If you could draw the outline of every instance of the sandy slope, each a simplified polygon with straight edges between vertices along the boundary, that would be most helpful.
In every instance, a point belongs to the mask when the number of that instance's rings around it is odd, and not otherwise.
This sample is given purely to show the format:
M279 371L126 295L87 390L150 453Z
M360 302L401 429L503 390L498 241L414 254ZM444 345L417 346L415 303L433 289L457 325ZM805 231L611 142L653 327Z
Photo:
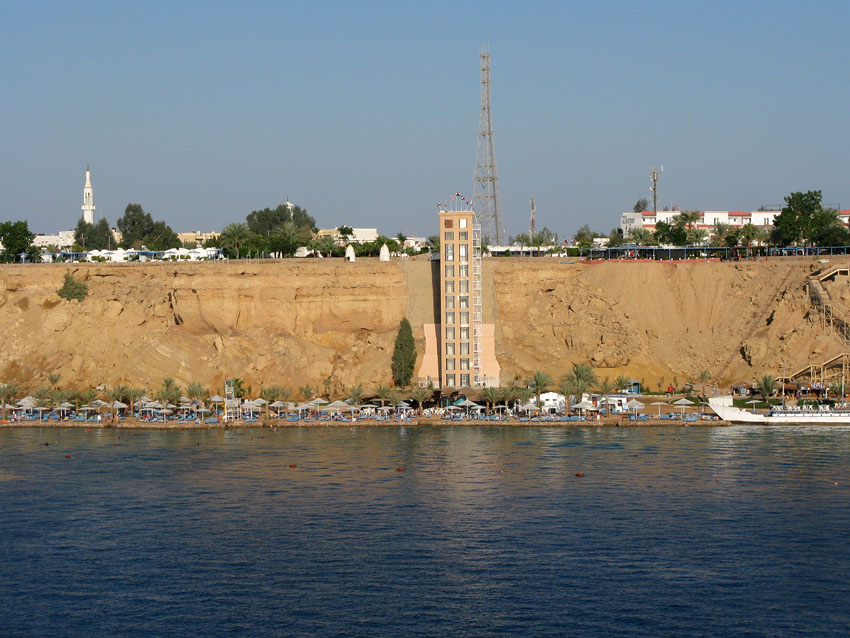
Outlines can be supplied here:
M184 384L196 380L217 388L226 376L240 376L256 389L263 383L297 387L331 378L331 389L361 383L368 387L390 381L389 362L398 321L407 314L421 349L423 323L434 321L431 263L416 259L403 262L300 260L254 264L131 264L0 266L0 380L33 389L45 383L48 371L59 371L63 387L126 383L154 388L167 375ZM680 383L705 370L719 382L751 378L842 351L839 342L823 331L812 315L803 288L806 275L819 266L814 259L788 259L746 263L620 263L584 264L548 259L490 259L485 261L485 321L496 322L497 351L505 383L539 368L559 376L574 362L589 361L604 375L626 374L655 386L676 376ZM56 293L66 270L88 283L91 294L82 302L65 302ZM847 282L832 283L832 296L842 296Z

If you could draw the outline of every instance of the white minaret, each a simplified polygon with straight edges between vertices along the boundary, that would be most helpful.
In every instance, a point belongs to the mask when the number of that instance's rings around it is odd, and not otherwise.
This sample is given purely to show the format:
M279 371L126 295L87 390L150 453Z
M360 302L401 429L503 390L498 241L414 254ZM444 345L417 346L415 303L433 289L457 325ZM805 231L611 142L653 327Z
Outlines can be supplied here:
M90 224L94 223L95 206L93 200L93 188L91 182L90 171L87 165L85 176L85 184L83 194L83 203L81 209L83 213L84 221Z

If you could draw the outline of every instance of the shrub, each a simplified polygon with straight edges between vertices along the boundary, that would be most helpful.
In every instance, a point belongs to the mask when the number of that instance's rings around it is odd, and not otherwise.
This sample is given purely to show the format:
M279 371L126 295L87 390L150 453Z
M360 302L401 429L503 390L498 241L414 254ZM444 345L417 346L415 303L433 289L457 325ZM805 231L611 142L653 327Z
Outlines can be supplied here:
M85 283L76 281L69 273L65 273L64 278L64 283L57 292L59 296L67 300L73 300L82 301L88 293L88 289Z

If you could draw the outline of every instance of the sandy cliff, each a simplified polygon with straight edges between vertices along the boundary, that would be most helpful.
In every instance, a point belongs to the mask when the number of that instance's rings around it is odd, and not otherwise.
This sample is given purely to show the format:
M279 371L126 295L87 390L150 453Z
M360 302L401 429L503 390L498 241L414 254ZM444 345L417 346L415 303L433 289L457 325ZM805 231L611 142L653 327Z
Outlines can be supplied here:
M256 389L263 383L297 388L307 383L320 386L327 377L335 388L362 383L367 387L390 381L389 365L397 323L407 314L422 352L422 324L434 321L431 263L422 259L404 262L291 260L256 264L123 264L0 266L0 380L32 389L44 384L48 372L58 371L64 387L124 383L155 388L166 375L183 384L196 380L217 388L226 376L240 376ZM553 259L485 260L485 321L496 323L496 345L505 383L539 368L559 376L574 362L589 361L604 375L627 374L655 386L676 376L681 383L706 369L718 382L745 379L841 351L840 343L824 331L811 313L803 288L806 276L818 264L813 260L782 260L748 263L624 263L582 264ZM65 302L56 294L66 270L88 283L90 294L81 302Z

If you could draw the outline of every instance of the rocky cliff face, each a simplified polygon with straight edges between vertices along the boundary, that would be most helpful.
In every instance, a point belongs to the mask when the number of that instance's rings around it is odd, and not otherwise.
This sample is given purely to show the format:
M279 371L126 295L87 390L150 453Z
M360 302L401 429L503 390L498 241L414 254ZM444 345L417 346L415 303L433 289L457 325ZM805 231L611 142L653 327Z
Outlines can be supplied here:
M195 380L217 389L225 377L238 376L257 391L262 383L297 388L306 384L321 387L329 377L332 389L361 384L368 388L390 381L390 358L398 321L407 314L422 352L422 324L434 321L430 262L418 260L404 262L291 260L256 264L141 264L17 265L0 267L0 380L31 389L44 384L48 372L60 372L62 387L125 384L154 388L168 375L184 385ZM559 376L574 362L590 361L604 375L626 374L654 385L677 376L681 383L704 370L721 383L779 371L780 365L805 365L811 357L839 352L841 346L812 319L802 285L814 262L787 260L746 264L564 263L551 259L515 260L485 260L485 321L496 323L496 345L505 383L539 368ZM89 285L89 295L81 302L67 302L56 294L66 270Z

